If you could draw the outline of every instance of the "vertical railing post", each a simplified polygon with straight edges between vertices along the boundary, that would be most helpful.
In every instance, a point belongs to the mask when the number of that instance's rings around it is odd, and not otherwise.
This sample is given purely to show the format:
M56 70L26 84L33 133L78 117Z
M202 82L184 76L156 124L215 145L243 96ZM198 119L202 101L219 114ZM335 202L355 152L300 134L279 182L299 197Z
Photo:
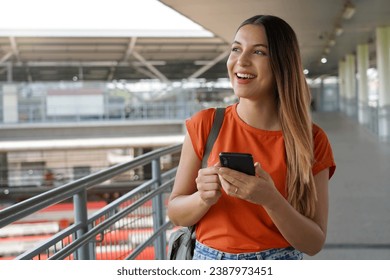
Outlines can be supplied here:
M153 217L153 229L155 233L164 223L164 219L165 215L164 211L162 194L159 194L152 199ZM154 243L155 259L160 260L165 259L166 253L166 235L164 231L159 237L157 237ZM160 162L160 157L152 161L152 178L158 182L155 185L156 190L161 184L161 175Z
M88 251L89 249L88 254L89 260L96 260L96 249L95 251L96 245L96 241L92 242L89 242ZM91 225L90 223L87 228L89 232L93 227L92 223Z
M81 229L78 230L76 235L78 239L79 238L85 234L87 232L88 228L87 222L88 220L87 205L87 193L85 189L74 195L73 199L74 203L74 208L75 224L80 223L83 225ZM89 244L87 244L80 247L77 251L77 259L82 260L88 260L90 259Z

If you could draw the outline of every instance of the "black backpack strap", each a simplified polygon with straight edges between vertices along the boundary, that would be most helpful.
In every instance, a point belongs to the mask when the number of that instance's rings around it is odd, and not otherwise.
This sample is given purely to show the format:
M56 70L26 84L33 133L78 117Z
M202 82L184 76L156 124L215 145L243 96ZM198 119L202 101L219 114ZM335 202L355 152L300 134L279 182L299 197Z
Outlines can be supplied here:
M224 119L225 109L226 108L221 107L217 107L219 108L216 108L213 124L206 142L204 155L202 161L202 168L208 167L207 166L207 161L210 153L213 147L214 143L217 138ZM192 246L194 249L195 245L195 239L196 241L195 231L196 225L188 226L188 227L191 233L191 237L190 241L192 242ZM192 251L193 253L193 248Z
M208 167L207 166L207 161L210 153L213 147L214 143L217 138L224 119L225 108L219 107L216 110L213 124L206 142L204 155L202 161L202 168Z

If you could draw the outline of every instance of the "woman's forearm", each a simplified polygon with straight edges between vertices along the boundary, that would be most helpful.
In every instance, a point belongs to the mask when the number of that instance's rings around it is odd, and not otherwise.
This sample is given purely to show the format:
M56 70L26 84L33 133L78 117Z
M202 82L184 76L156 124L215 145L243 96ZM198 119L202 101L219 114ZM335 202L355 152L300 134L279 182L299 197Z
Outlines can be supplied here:
M270 217L285 239L295 248L309 255L314 255L319 252L322 248L326 238L326 233L321 229L319 225L312 220L304 216L298 212L281 196L273 205L272 208L265 208Z
M329 170L325 169L314 176L317 193L316 209L313 219L310 219L301 214L290 205L284 197L279 193L265 208L271 218L281 233L290 244L297 249L309 255L313 255L319 252L325 243L327 231L328 211L328 186Z
M206 205L199 195L199 192L196 192L190 195L179 195L170 200L168 207L168 215L170 219L175 225L186 226L190 226L195 224L206 214L210 207L210 206Z

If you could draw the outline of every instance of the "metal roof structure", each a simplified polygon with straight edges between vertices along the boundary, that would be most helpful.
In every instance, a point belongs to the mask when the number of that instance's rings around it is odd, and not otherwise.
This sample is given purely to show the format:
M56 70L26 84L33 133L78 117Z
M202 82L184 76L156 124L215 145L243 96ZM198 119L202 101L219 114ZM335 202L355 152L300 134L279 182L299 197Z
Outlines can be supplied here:
M70 81L74 80L97 81L157 79L164 81L171 81L195 78L203 78L210 80L227 77L226 68L226 60L232 38L237 27L244 19L256 14L273 14L285 19L296 31L301 48L301 53L304 67L309 70L309 77L337 74L339 60L349 53L356 53L357 44L369 43L371 67L376 65L375 27L390 25L390 0L374 0L370 1L358 0L351 1L337 0L296 0L292 1L274 0L244 0L240 1L224 0L161 0L161 2L214 34L214 37L170 37L104 36L100 37L32 36L0 36L0 81L28 82L45 81ZM327 63L323 64L319 60L323 57L327 57Z

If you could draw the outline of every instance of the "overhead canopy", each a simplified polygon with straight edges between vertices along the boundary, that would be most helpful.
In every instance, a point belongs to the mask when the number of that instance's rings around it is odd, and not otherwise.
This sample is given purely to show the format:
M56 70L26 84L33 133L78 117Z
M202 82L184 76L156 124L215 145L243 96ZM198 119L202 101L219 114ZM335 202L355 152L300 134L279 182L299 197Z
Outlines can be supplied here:
M126 0L96 1L89 0L77 1L12 0L1 4L3 13L0 19L0 81L26 81L119 80L158 79L162 81L169 81L196 78L216 79L227 76L225 64L231 40L239 23L253 14L272 14L280 16L290 23L295 30L299 39L304 67L308 69L310 77L337 74L338 62L348 53L355 53L358 44L368 43L370 51L370 66L375 66L375 27L390 25L390 4L389 0L353 1L329 0L325 1L299 0L294 1L274 0L244 0L240 1L224 0L153 0L131 1ZM324 56L328 59L326 65L319 62ZM352 15L349 19L342 16L348 14ZM18 23L12 27L11 22Z

